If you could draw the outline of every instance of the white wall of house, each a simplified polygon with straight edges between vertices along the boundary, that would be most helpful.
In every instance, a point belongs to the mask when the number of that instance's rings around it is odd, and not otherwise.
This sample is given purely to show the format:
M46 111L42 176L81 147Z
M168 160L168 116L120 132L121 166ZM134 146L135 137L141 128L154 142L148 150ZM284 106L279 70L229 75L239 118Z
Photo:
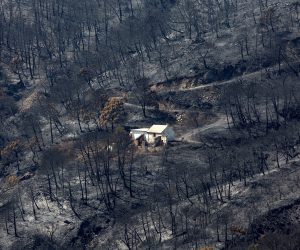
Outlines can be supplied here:
M155 138L160 137L161 137L163 142L166 144L171 141L174 141L175 137L175 133L173 129L169 127L162 132L164 133L155 133L157 134L151 133L147 133L145 134L146 140L149 143L153 143L155 142Z
M154 143L155 142L155 138L158 138L156 137L163 135L161 134L156 134L150 133L146 133L145 136L147 142L150 143Z

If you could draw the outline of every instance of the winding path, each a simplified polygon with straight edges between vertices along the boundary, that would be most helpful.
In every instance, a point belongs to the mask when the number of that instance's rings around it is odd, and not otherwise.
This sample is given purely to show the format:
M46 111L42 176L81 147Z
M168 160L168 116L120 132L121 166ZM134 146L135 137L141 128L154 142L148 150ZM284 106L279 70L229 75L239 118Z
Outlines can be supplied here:
M213 123L202 126L189 131L181 135L178 139L184 142L192 143L196 144L200 143L199 141L195 140L195 136L197 135L206 134L210 131L208 130L221 131L227 129L227 119L225 115L219 115L217 120L214 122Z
M238 80L248 80L253 79L256 77L268 76L266 75L269 74L265 71L258 70L260 71L257 71L239 76L233 78L229 80L223 81L218 81L207 84L200 85L195 87L185 88L173 89L171 88L166 90L164 89L159 90L160 93L167 93L172 91L177 92L184 92L193 91L197 90L202 89L229 84L236 82ZM276 66L268 68L268 72L271 72L276 69Z
M180 92L196 91L202 89L229 84L236 82L238 80L248 80L253 79L257 77L267 76L270 72L276 69L276 66L270 67L266 72L261 70L250 73L240 76L234 78L229 80L219 82L215 82L208 84L198 86L189 88L185 88L173 89L172 88L165 90L166 89L157 90L161 93L167 93L171 91ZM177 138L178 140L190 143L201 143L195 140L195 136L207 133L209 130L213 129L216 131L225 130L228 124L226 116L223 114L218 114L218 119L214 122L210 124L199 127L189 131L181 135ZM194 112L196 111L181 109L171 109L169 110L164 110L162 111L177 112ZM125 103L125 106L138 109L142 108L138 105L130 103ZM147 110L155 110L155 107L146 107Z
M201 142L195 140L194 136L207 133L210 130L219 131L227 129L227 119L225 115L223 114L219 114L217 120L213 123L198 127L178 136L177 140L180 141L197 144ZM127 107L138 109L141 109L141 106L135 104L129 103L128 103L123 104ZM172 112L194 112L196 111L181 109L173 109L168 111ZM146 107L147 110L154 110L154 108L152 107Z

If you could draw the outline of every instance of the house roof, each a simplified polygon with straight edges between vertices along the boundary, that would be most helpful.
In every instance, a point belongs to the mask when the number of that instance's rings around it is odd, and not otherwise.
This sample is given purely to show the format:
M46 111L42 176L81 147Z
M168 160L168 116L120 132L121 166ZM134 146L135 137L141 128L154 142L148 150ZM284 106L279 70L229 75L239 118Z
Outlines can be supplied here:
M136 133L146 132L150 129L148 128L140 128L138 129L133 129L132 128L131 133L138 132Z
M167 125L154 125L146 132L149 133L156 133L160 134L158 133L163 133L163 131L169 126Z
M131 133L133 137L136 141L138 139L146 133L149 129L150 128L141 128L139 129L132 129L130 133L130 135Z

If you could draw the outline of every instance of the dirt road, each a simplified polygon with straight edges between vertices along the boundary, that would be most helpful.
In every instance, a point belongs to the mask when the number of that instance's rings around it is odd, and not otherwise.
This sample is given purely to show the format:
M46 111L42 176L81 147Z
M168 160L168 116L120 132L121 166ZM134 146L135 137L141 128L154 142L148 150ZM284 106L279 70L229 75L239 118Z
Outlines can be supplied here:
M190 130L187 132L183 134L178 138L176 139L183 141L183 142L194 143L200 143L200 142L196 140L195 136L200 136L206 134L212 130L215 131L219 131L227 129L227 120L225 115L219 115L217 120L215 122Z

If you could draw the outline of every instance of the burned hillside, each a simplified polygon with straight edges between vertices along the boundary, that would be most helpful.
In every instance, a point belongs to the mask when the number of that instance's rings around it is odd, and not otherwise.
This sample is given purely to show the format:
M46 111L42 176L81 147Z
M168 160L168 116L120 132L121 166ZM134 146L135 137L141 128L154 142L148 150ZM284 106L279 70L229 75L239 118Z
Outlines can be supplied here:
M1 0L0 6L0 249L202 249L299 249L300 148L300 2L296 0L223 0Z

